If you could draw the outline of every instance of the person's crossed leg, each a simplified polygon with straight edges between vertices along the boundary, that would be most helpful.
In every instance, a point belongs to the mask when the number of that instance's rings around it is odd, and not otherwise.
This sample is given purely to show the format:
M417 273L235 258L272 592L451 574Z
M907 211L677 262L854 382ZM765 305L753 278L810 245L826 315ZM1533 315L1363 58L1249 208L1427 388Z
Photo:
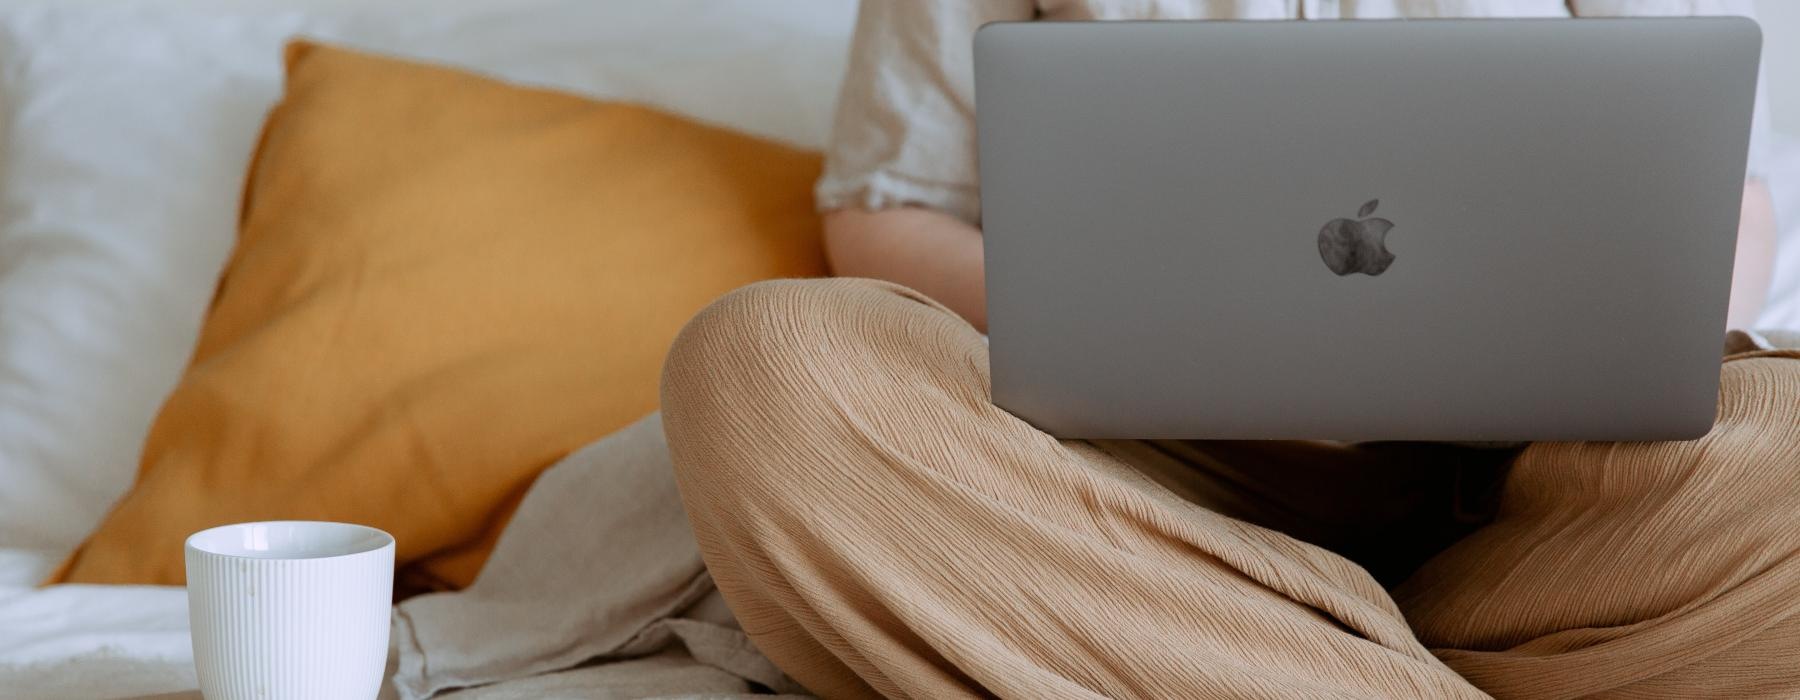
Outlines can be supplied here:
M906 288L862 279L766 282L730 294L699 315L676 341L665 374L663 413L683 495L710 570L747 632L774 661L806 687L825 696L1188 697L1438 697L1800 693L1800 451L1800 353L1746 355L1725 364L1719 425L1706 439L1689 443L1535 444L1518 456L1497 520L1438 556L1398 590L1399 605L1363 568L1331 551L1186 501L1221 484L1086 443L1056 441L989 403L985 344L966 322Z

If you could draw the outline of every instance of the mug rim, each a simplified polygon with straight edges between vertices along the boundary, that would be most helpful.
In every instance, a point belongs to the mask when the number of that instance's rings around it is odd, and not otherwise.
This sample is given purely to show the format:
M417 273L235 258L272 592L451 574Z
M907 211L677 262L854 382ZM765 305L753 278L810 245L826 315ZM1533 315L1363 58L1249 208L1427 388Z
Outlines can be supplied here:
M353 523L316 520L268 520L231 523L207 528L190 534L184 541L184 549L193 553L211 557L271 562L286 561L316 561L358 556L390 549L395 546L395 539L390 533L375 527ZM347 550L321 554L294 554L275 556L261 556L219 551L207 548L197 543L201 538L223 531L258 525L296 525L358 531L373 537L368 545Z

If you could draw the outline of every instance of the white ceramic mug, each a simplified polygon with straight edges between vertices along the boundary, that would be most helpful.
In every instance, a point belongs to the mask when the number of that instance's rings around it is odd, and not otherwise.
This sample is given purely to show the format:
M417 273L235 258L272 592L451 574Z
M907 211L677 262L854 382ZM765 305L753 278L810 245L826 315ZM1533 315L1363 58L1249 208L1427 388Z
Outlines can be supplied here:
M186 540L186 570L193 651L202 694L210 700L347 700L376 698L383 680L389 639L395 542L387 532L366 526L332 522L276 521L228 525L197 532Z

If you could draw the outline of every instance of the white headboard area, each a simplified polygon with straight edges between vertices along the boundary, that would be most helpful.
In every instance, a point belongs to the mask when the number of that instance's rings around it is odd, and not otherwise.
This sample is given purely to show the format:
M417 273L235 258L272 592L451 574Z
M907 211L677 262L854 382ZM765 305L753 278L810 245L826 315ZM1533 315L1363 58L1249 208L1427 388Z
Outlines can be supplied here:
M1800 137L1800 3L1793 0L1756 0L1756 8L1764 33L1763 65L1774 128L1791 136Z

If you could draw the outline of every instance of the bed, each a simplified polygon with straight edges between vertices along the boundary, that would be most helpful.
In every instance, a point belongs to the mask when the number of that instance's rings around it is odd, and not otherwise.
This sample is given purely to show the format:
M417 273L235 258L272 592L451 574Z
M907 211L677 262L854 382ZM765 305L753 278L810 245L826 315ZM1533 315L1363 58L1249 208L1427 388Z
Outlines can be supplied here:
M194 689L184 590L155 586L34 588L130 485L138 452L156 410L183 370L218 275L232 244L243 173L266 111L281 92L282 46L292 36L305 36L392 55L443 63L520 83L643 103L760 136L815 149L826 136L855 8L845 0L446 0L127 0L120 2L0 2L0 6L0 299L0 458L0 697L135 697Z
M377 4L349 0L0 1L0 695L10 698L196 696L183 589L163 586L36 586L131 484L138 451L158 406L183 371L218 273L232 245L241 178L264 113L280 92L280 47L290 36L305 35L371 50L465 67L519 82L647 103L750 133L816 149L825 140L855 12L851 0L395 0ZM1760 326L1800 329L1800 144L1776 137L1770 169L1782 241L1772 297Z

